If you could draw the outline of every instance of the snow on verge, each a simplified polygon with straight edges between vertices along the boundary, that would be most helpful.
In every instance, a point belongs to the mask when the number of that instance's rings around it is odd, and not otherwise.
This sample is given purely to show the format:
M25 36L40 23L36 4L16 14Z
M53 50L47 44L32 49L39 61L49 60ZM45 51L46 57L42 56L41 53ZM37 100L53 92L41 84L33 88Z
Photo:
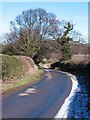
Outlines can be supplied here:
M67 73L66 73L69 77L70 75L70 77L72 81L72 87L71 91L69 95L65 100L62 106L54 118L67 118L68 113L68 109L70 102L72 98L72 95L73 97L77 88L78 84L76 77L74 75ZM63 73L64 73L64 72L63 71Z

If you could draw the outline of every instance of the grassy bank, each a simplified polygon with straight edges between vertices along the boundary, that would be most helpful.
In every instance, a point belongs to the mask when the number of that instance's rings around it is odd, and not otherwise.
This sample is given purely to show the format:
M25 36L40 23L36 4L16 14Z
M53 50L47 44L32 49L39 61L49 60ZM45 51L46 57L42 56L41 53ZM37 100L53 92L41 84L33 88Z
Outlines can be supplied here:
M2 55L2 93L4 93L8 91L16 89L22 86L30 84L36 82L38 79L39 81L40 76L42 75L43 71L37 68L34 63L32 59L31 61L31 58L24 56L16 56Z
M2 79L3 81L7 81L11 79L13 79L17 77L18 78L21 76L22 72L22 62L15 57L13 56L6 55L2 55Z
M39 70L35 71L35 73L33 74L34 75L28 76L25 78L20 79L14 82L8 83L9 84L5 83L3 84L2 93L4 93L10 90L13 90L20 87L25 85L34 83L39 80L39 79L41 76L43 72L44 71L37 69Z

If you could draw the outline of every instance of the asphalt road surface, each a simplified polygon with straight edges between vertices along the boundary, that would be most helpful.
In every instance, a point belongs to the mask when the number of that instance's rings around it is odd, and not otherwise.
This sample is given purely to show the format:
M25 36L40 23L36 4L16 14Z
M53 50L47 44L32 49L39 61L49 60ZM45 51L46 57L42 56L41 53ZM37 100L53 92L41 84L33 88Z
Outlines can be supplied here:
M46 71L45 69L45 74L42 79L38 82L27 87L28 88L23 88L23 89L11 94L8 96L3 98L2 101L2 117L5 118L54 118L58 111L61 107L64 101L69 94L71 90L72 86L72 82L69 77L65 74L57 71L52 71L47 69Z

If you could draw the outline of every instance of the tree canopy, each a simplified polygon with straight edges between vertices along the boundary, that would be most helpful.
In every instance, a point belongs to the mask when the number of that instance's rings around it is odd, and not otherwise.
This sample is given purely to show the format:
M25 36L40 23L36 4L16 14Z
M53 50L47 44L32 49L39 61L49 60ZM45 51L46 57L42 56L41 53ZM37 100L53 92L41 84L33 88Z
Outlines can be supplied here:
M55 40L61 45L62 45L61 51L64 56L69 52L70 52L69 42L70 41L74 38L73 37L74 34L72 34L73 28L73 23L62 20L60 22L59 18L58 20L55 14L46 12L46 10L39 8L37 9L29 9L25 11L23 11L20 15L16 16L16 18L10 22L10 30L11 32L6 34L5 37L6 40L8 44L7 46L8 46L6 50L2 52L4 52L9 51L9 52L11 55L10 51L11 51L13 52L12 54L18 54L25 55L29 56L33 58L38 52L38 55L41 49L43 44L42 44L44 40ZM70 57L70 53L69 53L66 58L68 58L69 55ZM68 48L69 50L67 50Z

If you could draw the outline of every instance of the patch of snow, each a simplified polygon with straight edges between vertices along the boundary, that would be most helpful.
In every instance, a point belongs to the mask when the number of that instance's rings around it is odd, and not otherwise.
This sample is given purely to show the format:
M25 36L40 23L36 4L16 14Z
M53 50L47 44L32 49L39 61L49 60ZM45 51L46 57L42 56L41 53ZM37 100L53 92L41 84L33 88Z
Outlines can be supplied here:
M64 103L56 115L55 118L84 118L88 119L90 117L89 115L90 111L88 111L87 105L88 101L88 97L87 90L84 83L82 75L81 77L80 75L78 81L77 78L71 74L65 73L67 74L71 77L72 83L72 89L70 94L66 99ZM81 82L83 83L80 83Z
M75 91L77 88L78 83L75 77L75 76L72 76L72 78L70 74L68 75L71 77L72 83L72 89L70 94L66 99L64 103L61 108L56 115L55 118L67 118L68 110L68 104L69 106L71 99L72 101L72 97L75 93ZM73 77L74 77L74 81L73 78ZM63 71L63 73L64 73L64 72Z

